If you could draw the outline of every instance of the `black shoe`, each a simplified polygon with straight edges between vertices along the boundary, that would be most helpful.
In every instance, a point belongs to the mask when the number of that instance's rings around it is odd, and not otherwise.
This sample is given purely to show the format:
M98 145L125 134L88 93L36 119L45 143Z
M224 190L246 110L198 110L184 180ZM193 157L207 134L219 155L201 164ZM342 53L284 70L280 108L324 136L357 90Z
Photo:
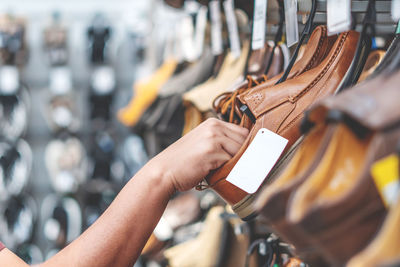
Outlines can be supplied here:
M82 212L80 206L76 200L70 197L63 197L61 199L54 195L49 195L42 201L41 214L44 224L43 230L45 238L57 247L61 248L70 243L80 235L82 231Z
M23 191L27 184L31 172L32 164L32 152L29 145L23 140L21 139L15 143L12 143L4 141L0 141L0 200L6 200L11 196L17 196Z
M23 196L25 197L12 198L7 202L5 208L1 212L1 220L0 233L2 241L6 244L8 248L13 249L24 243L31 241L33 236L34 228L37 218L37 205L33 198L29 196Z

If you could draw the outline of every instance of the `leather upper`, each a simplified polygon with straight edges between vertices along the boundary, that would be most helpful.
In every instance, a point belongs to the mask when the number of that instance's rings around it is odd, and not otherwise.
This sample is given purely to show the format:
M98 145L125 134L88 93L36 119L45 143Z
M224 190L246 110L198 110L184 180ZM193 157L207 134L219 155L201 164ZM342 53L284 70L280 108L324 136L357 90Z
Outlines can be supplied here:
M337 38L337 36L327 36L327 30L326 26L317 26L311 35L308 43L304 53L302 57L297 60L289 74L287 80L289 80L319 65L329 52ZM270 79L259 85L251 89L245 93L238 96L238 98L243 102L245 101L245 97L250 94L255 93L262 91L266 88L275 85L281 77L282 73L273 77L268 76Z
M233 204L239 201L247 194L243 191L224 180L241 156L260 128L266 128L279 134L289 140L288 148L300 137L299 125L302 118L304 110L308 108L314 102L328 95L333 94L344 76L353 59L359 34L353 30L340 35L328 55L319 66L304 73L293 79L264 90L259 93L246 95L244 104L246 104L257 119L247 138L237 154L220 168L208 176L206 180L213 188L217 192L229 203Z
M242 113L240 110L240 101L243 102L246 95L257 94L276 84L282 75L282 73L277 75L272 75L269 71L268 75L264 75L255 79L249 79L240 84L234 92L227 92L218 97L214 101L214 109L217 114L224 114L229 110L228 106L232 107L233 105L235 114L239 117L239 120L234 117L232 113L227 120L228 122L239 124ZM301 58L297 60L289 74L287 80L291 79L319 65L321 62L327 55L331 49L337 38L337 36L327 36L327 30L326 26L317 26L311 35L304 53ZM241 125L249 129L252 127L252 123L249 124L245 116L242 120ZM254 83L256 86L253 87Z
M310 115L313 118L322 116L319 115L325 113L329 110L336 110L342 112L355 121L367 128L373 130L383 130L392 126L399 122L400 118L400 109L392 107L396 107L400 98L400 92L399 88L400 80L400 73L387 77L387 75L383 75L367 83L363 83L334 97L327 98L315 104Z

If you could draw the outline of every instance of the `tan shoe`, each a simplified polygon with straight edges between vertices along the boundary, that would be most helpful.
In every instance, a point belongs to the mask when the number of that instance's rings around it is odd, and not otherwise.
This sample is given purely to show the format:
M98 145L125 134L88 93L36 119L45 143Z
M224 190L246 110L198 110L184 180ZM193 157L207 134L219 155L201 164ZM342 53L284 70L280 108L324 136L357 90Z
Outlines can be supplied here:
M371 166L377 160L394 152L400 136L400 113L397 108L397 100L400 96L398 85L400 81L400 72L388 77L382 76L372 82L363 84L334 97L324 100L311 111L319 116L323 115L329 119L339 122L336 130L323 157L318 166L292 196L288 206L287 220L303 231L322 252L325 258L333 265L342 266L354 255L363 249L373 237L385 218L386 209L373 180L370 173Z
M256 121L243 145L235 156L220 168L212 172L206 179L207 184L229 203L237 214L244 219L250 219L255 213L251 205L255 198L232 184L226 181L226 178L255 136L259 129L266 128L280 135L288 140L288 149L295 143L300 136L299 126L303 116L303 112L312 104L316 101L330 95L334 94L352 61L355 51L355 46L359 36L358 32L350 31L340 35L331 50L329 54L319 66L308 71L292 79L279 84L255 94L245 95L241 100L242 104L246 105L248 109L256 119Z

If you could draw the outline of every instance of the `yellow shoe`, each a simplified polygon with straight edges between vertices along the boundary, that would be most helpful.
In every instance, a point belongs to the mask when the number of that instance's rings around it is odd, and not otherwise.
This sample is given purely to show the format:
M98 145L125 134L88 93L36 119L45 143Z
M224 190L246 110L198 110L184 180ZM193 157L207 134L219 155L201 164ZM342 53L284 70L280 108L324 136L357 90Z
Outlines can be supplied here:
M249 45L248 41L243 44L242 53L239 58L235 59L233 54L229 53L225 58L224 62L218 75L215 79L211 79L205 83L198 86L183 95L184 101L191 102L200 112L204 112L212 110L212 104L214 99L219 95L224 92L229 90L234 84L243 74L245 68Z
M158 92L161 87L173 74L178 64L176 60L171 59L165 61L163 65L149 78L144 81L137 82L134 86L134 93L132 98L129 104L118 112L118 118L121 123L128 127L134 126L138 121L143 113L153 102L157 98Z

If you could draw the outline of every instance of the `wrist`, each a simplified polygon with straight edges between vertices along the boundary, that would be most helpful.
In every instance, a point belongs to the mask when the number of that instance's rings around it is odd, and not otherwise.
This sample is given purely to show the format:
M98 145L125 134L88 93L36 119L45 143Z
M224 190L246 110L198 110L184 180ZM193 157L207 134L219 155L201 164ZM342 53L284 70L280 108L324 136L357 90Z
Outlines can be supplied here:
M139 171L147 174L143 176L151 183L151 184L158 188L162 188L160 189L167 194L169 198L176 192L176 189L173 182L173 176L171 173L170 169L165 167L154 159L152 159Z

